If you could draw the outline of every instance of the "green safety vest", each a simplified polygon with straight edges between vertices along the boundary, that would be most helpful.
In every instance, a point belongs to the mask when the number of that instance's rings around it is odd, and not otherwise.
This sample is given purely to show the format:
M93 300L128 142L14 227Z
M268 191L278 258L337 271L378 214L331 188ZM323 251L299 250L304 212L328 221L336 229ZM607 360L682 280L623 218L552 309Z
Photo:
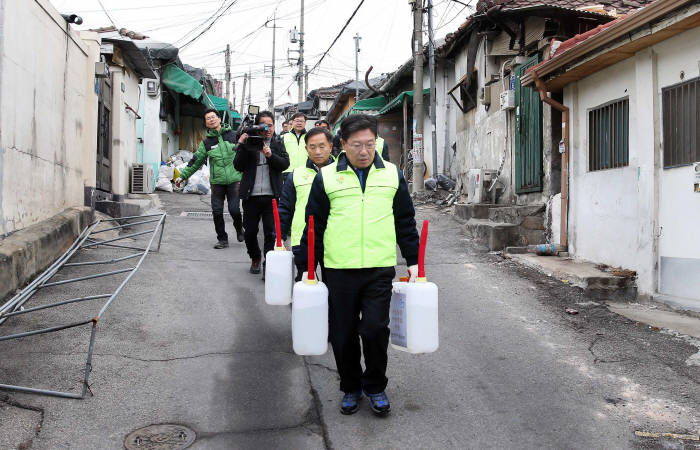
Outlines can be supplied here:
M296 193L296 203L291 228L291 245L296 246L300 245L301 238L306 225L305 216L306 206L313 181L317 173L314 169L309 168L305 166L294 169L293 174L293 180Z
M305 167L308 156L306 149L305 141L303 133L298 141L294 131L290 131L283 136L283 141L290 160L290 166L282 173L288 173L299 167Z
M376 138L375 147L375 152L377 152L378 153L381 158L384 146L384 139L380 137L378 137Z
M398 169L394 164L378 159L384 167L377 168L375 164L371 166L363 192L357 175L350 166L343 170L338 170L337 162L321 169L325 190L330 202L330 211L324 236L324 262L326 267L337 269L350 269L384 267L391 267L397 264L395 224L393 210L393 201L399 185Z

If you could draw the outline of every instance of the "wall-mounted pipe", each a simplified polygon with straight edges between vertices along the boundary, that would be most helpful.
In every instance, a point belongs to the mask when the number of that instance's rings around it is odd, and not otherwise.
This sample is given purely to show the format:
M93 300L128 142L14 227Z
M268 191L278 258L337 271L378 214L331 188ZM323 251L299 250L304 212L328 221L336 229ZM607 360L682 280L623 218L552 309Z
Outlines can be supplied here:
M562 153L561 188L561 208L560 245L566 250L568 246L568 166L570 146L570 129L569 125L570 113L569 108L553 99L547 95L547 89L545 84L539 77L536 71L532 71L533 77L535 84L535 88L539 91L540 99L562 113L562 119L564 147L564 152Z

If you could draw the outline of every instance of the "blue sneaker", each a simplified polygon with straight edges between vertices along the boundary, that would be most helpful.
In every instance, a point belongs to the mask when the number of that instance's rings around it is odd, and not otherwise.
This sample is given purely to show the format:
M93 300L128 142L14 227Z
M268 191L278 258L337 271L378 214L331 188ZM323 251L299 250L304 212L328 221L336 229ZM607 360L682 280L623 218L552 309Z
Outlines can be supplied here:
M340 409L342 414L347 415L353 414L358 411L359 407L359 402L362 397L362 391L353 391L345 394L342 400Z
M369 397L370 401L370 407L374 414L378 416L384 416L388 415L391 409L389 399L385 391L377 394L372 394L364 393Z

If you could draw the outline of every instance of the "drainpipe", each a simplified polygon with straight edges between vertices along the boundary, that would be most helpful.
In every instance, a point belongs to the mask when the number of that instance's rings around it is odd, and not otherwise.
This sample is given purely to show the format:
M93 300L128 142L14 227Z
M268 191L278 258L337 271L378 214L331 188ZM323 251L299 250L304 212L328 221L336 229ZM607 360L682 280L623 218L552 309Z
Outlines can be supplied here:
M568 166L570 146L569 108L547 96L547 91L545 83L539 77L535 70L533 73L533 78L535 82L535 86L539 93L541 100L562 113L563 138L564 142L565 150L562 154L561 187L561 214L560 237L560 244L565 252L568 246Z

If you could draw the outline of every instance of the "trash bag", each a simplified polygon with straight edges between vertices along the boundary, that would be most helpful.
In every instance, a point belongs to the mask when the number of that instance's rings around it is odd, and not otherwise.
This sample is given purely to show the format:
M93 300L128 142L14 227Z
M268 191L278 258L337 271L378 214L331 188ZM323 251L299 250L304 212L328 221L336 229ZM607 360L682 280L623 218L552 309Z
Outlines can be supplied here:
M435 179L433 178L429 178L424 181L425 188L426 190L435 191L437 190L437 183Z
M201 168L189 177L187 184L183 190L183 193L188 193L204 195L209 193L210 189L211 189L209 179L209 170L208 166L204 165Z
M164 178L160 178L157 180L156 187L154 187L158 190L162 190L168 192L173 192L173 187L170 179Z
M156 184L156 189L165 191L169 192L173 192L173 187L171 181L173 177L174 171L174 167L166 165L160 165L158 172L158 178Z
M172 179L173 177L174 171L174 167L167 165L162 165L160 166L159 167L158 174L158 178Z
M456 186L456 182L453 180L441 174L439 174L437 178L437 182L439 187L445 190L449 191L454 190Z
M194 157L194 153L187 150L180 150L179 152L172 156L177 157L178 157L185 163L187 163Z

